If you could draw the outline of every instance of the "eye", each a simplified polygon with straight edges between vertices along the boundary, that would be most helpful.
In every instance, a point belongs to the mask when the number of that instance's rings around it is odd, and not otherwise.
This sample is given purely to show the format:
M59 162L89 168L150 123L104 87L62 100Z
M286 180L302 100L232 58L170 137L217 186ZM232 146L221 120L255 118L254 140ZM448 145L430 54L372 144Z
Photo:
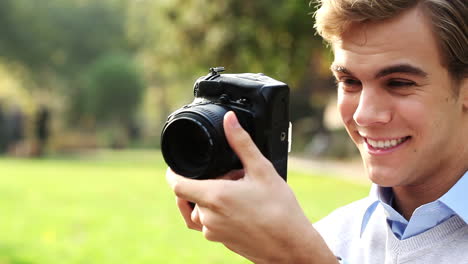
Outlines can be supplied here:
M362 83L359 81L354 79L348 78L346 78L343 82L345 83L343 84L350 85L359 85Z
M391 79L393 80L389 80L387 84L389 87L396 88L403 88L413 86L417 85L416 84L416 83L412 81L407 80Z
M344 90L344 91L351 92L359 91L361 88L361 81L358 80L353 78L347 77L342 77L337 80L338 88L340 88Z

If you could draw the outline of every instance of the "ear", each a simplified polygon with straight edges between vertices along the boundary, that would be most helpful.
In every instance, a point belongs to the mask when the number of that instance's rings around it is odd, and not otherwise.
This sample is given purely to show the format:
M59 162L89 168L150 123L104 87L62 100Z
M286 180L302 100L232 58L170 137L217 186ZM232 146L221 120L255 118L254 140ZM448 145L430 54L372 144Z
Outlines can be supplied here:
M464 110L468 112L468 78L465 78L461 81L460 86L460 91L459 95L463 105Z

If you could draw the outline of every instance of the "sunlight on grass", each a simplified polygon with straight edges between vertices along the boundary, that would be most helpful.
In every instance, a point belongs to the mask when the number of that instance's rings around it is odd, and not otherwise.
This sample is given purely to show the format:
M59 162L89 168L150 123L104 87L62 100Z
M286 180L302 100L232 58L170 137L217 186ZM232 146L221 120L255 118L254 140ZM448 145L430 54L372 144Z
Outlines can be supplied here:
M4 158L0 159L0 257L1 264L67 263L105 264L125 263L251 263L225 249L222 245L205 241L200 233L186 229L175 205L174 196L164 180L166 167L157 151L127 151L125 152L104 152L67 158L61 157L38 160L28 160ZM367 195L368 187L334 178L290 171L289 181L311 221L316 221L338 206Z

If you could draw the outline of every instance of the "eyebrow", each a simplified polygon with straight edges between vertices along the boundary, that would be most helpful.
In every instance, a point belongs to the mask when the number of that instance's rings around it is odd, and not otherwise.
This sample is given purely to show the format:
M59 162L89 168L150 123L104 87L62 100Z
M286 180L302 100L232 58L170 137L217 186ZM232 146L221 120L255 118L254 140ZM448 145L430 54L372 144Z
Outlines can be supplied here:
M420 68L413 66L409 64L398 64L381 69L375 76L376 79L395 73L404 73L414 75L421 77L427 77L428 74ZM331 67L331 71L346 74L353 75L353 73L345 67L344 66L336 65L332 65Z

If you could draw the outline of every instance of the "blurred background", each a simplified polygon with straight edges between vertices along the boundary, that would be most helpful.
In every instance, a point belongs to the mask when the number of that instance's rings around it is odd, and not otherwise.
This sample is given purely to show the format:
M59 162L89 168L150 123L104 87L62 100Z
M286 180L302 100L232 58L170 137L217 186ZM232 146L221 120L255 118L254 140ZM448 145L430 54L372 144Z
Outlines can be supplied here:
M336 88L329 70L332 54L314 30L312 14L316 7L307 0L288 1L212 0L0 0L0 264L57 263L248 263L216 244L204 242L200 235L185 230L164 179L165 166L158 151L162 126L170 113L193 100L192 83L212 66L224 66L229 73L260 72L289 84L291 91L291 119L293 126L292 159L296 161L291 168L290 181L311 220L317 220L338 206L366 194L368 184L359 178L360 168L355 162L357 152L340 123L335 108ZM334 174L352 174L358 177L328 177Z
M192 84L199 76L207 74L211 66L225 66L228 72L261 72L289 84L292 90L291 107L291 120L294 126L293 152L318 156L323 155L346 157L355 153L354 148L345 147L347 141L339 138L345 134L334 111L335 88L328 67L333 56L314 32L312 14L314 10L307 0L293 1L224 1L194 0L188 1L166 0L47 0L43 1L23 0L2 0L0 4L0 152L18 156L39 156L45 153L66 153L99 148L158 148L161 128L168 114L193 99Z

